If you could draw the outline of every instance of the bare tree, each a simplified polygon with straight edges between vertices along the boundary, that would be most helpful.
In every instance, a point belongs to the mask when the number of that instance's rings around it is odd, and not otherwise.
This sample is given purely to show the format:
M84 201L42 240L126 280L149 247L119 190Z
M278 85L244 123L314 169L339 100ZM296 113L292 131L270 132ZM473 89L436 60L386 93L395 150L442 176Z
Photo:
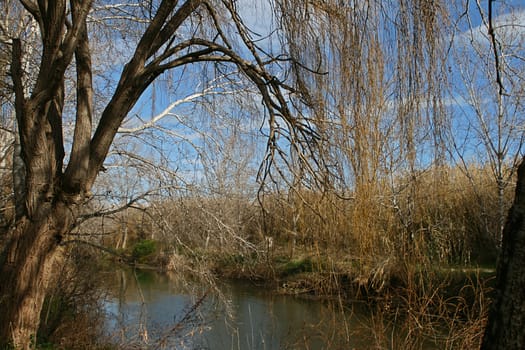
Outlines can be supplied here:
M493 10L492 0L487 8L482 7L480 2L459 4L460 8L456 26L459 33L455 33L453 44L453 70L455 75L451 95L455 105L451 145L468 173L468 167L471 162L487 164L493 175L498 201L499 230L492 232L494 240L499 246L506 215L505 191L510 183L519 161L519 157L523 144L523 97L525 89L524 75L520 72L523 68L523 52L524 42L520 19L523 15L519 8L503 2Z
M29 349L36 334L43 301L56 267L62 262L63 249L61 243L75 224L82 206L88 198L117 132L139 98L155 79L166 71L206 62L212 62L219 67L231 65L241 72L241 76L251 82L262 98L269 121L269 138L267 164L278 154L280 145L277 139L282 134L308 160L314 152L316 134L310 122L293 114L289 102L294 90L271 71L276 63L285 63L286 59L268 55L257 47L237 10L235 1L167 0L150 2L150 11L144 13L140 36L109 100L99 115L93 101L94 88L92 52L90 41L96 23L88 25L88 20L94 1L44 1L20 0L26 11L35 20L39 27L41 53L35 82L28 87L23 64L27 45L24 37L10 37L11 53L10 70L15 96L15 107L23 161L25 165L25 179L24 209L10 233L9 241L2 257L2 318L0 324L0 339L19 348ZM74 110L74 133L70 153L67 159L63 134L64 106L66 91L66 73L71 66L75 69L76 104Z

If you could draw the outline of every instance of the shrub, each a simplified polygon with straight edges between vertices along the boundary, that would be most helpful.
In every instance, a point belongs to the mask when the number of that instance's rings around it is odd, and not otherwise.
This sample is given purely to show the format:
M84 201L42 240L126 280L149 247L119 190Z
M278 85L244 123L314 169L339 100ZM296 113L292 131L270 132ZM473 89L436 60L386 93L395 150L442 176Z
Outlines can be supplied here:
M142 262L144 261L154 253L155 253L157 244L156 245L156 241L148 239L147 239L137 242L134 246L132 252L132 257L136 260Z

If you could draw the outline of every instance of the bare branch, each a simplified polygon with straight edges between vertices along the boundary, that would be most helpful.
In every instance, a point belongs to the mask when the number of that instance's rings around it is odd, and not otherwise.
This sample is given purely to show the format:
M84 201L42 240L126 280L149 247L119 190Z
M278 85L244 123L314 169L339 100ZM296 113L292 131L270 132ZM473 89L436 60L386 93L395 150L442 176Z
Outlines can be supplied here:
M28 139L30 136L30 130L31 126L27 124L27 119L23 118L26 101L24 94L24 90L22 80L23 75L22 68L22 51L20 39L13 39L12 44L11 78L12 77L15 95L15 106L17 121L21 139Z
M37 21L37 22L42 23L42 18L38 5L32 0L19 0L29 13L30 12Z
M130 208L140 209L137 207L132 206L139 201L144 199L155 191L160 190L158 189L155 190L150 190L143 193L138 196L132 198L125 204L115 208L109 210L103 211L99 211L87 214L81 215L75 226L78 226L82 223L90 219L97 217L112 215Z
M69 240L64 241L60 244L64 245L75 244L81 244L89 246L105 252L117 257L121 258L123 262L130 264L133 262L129 260L129 257L111 248L104 246L88 241L80 239L71 239Z
M163 119L170 116L173 116L172 110L177 107L183 104L187 103L191 103L200 98L203 97L215 95L222 95L235 94L235 91L228 92L222 91L213 91L219 86L212 86L207 88L202 91L188 96L182 99L178 99L167 106L162 112L158 114L150 120L136 127L130 128L119 127L118 133L134 133L148 129L154 127Z
M495 31L493 25L493 10L492 5L495 0L488 0L488 33L490 37L494 56L495 69L496 77L496 82L499 88L499 95L503 95L504 91L504 88L502 80L500 71L501 71L499 56L499 44L497 41Z

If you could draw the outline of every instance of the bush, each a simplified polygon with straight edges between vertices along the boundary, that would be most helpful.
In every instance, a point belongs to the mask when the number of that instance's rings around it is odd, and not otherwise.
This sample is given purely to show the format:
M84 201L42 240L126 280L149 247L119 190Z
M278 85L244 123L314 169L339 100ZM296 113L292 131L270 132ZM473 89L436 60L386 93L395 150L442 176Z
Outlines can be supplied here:
M154 253L155 253L157 244L154 240L145 239L140 241L135 244L132 251L132 258L140 262L143 262Z

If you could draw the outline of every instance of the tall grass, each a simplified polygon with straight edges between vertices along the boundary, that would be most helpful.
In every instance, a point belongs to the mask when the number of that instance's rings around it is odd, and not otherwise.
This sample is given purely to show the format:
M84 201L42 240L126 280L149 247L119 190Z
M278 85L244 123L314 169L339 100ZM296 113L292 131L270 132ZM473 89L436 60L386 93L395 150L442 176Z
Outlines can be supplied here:
M301 193L301 197L308 205L298 200L287 207L281 204L279 210L268 210L279 219L273 219L273 223L281 223L281 227L273 228L273 234L278 233L276 239L285 240L289 237L282 233L294 231L297 241L305 245L317 245L337 256L342 255L350 256L363 261L388 258L392 255L403 258L414 256L420 259L422 255L434 261L452 264L479 263L492 263L495 258L497 237L499 233L497 198L497 192L488 169L472 169L468 176L456 168L442 168L422 172L415 178L398 178L393 186L392 181L377 182L360 188L361 192L351 194L349 201L330 194ZM274 203L264 203L267 208L279 207ZM294 210L298 218L292 228ZM507 205L510 205L510 190L507 196Z
M497 192L489 169L474 166L466 173L457 168L441 166L423 171L416 175L385 179L359 187L359 192L355 191L343 198L334 193L321 193L304 190L263 196L261 203L233 194L221 196L182 196L154 203L147 209L148 216L142 212L128 215L128 232L134 234L130 240L152 239L163 242L164 246L177 253L198 256L203 254L236 255L239 262L251 258L268 261L276 257L285 256L291 259L311 256L326 260L324 266L333 265L339 271L352 270L353 274L370 277L389 274L399 270L400 262L408 262L423 268L436 265L495 265L499 228ZM510 205L511 189L506 194L507 206Z

